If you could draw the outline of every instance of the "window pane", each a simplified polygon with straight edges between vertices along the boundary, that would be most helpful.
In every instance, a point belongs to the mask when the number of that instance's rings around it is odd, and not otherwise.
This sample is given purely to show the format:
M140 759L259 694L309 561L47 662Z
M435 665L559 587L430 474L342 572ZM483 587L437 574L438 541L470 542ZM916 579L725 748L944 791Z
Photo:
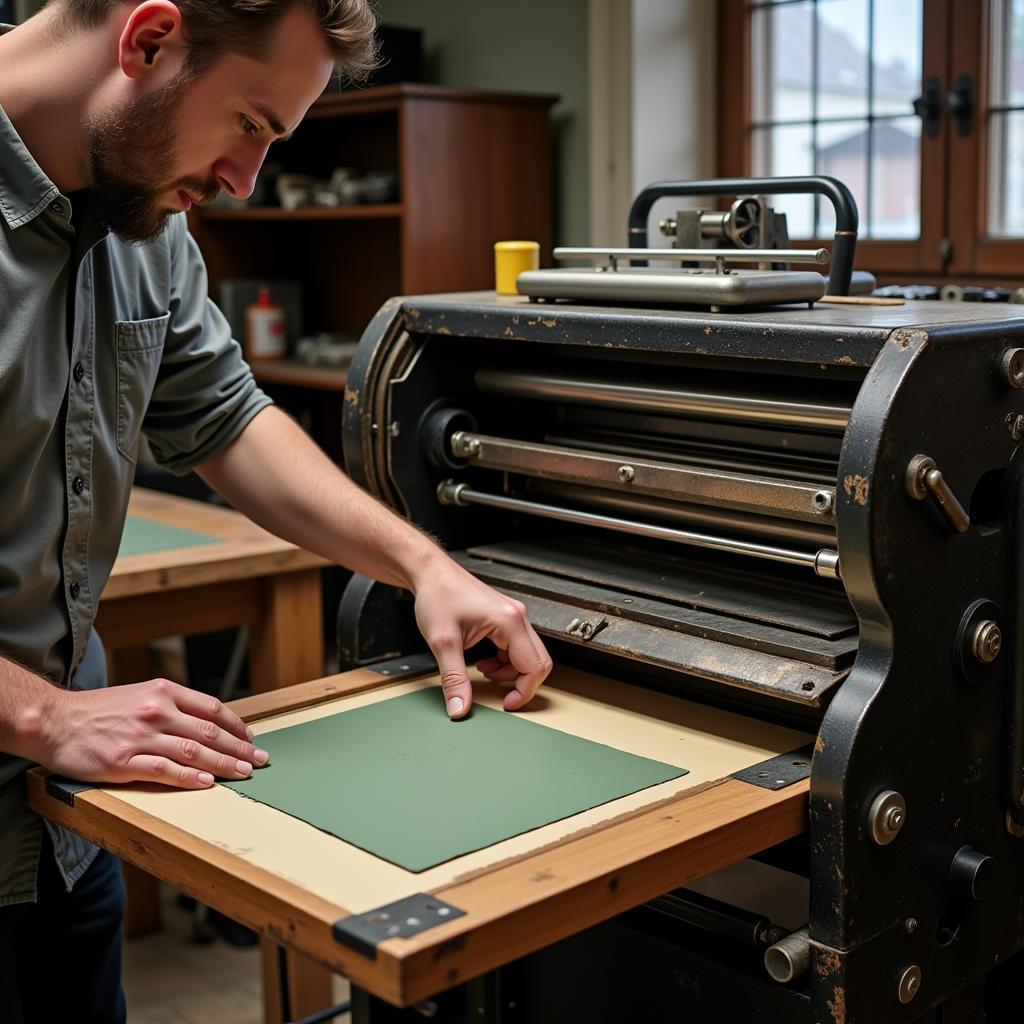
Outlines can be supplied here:
M812 49L813 5L810 1L755 8L752 25L754 64L752 108L755 121L806 120L812 118Z
M920 149L921 127L919 119L912 117L875 122L872 131L871 200L868 221L870 236L874 238L904 239L917 238L920 234Z
M1024 235L1024 112L1017 111L1003 114L995 113L991 114L990 135L989 229L992 235Z
M991 6L992 84L992 103L997 106L1012 105L1024 105L1024 0L992 0Z
M821 118L866 116L868 112L868 25L869 7L868 0L820 0L818 7L818 91L817 117Z
M923 47L922 18L922 0L875 0L874 10L873 61L873 114L911 113L913 100L921 93L921 66Z
M856 201L862 224L861 236L868 235L864 221L867 210L868 121L855 121L841 123L824 123L818 127L818 173L836 177L849 187ZM818 199L819 215L817 233L819 237L831 237L835 231L835 219L833 207L827 199Z
M760 129L756 129L753 134L752 143L755 175L787 176L792 175L808 175L813 173L813 154L812 133L810 125L799 125ZM811 238L813 231L813 204L811 196L776 196L768 200L776 211L786 213L790 238Z

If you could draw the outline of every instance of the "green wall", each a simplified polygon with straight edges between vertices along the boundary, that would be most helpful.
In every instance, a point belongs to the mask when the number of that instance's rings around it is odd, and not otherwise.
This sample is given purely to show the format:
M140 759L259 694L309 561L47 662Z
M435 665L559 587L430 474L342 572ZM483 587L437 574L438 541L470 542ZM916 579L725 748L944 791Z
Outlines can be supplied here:
M561 244L589 244L587 0L378 0L376 7L381 21L392 25L423 28L427 79L435 83L460 87L555 94L561 99L553 109L556 173L556 243Z

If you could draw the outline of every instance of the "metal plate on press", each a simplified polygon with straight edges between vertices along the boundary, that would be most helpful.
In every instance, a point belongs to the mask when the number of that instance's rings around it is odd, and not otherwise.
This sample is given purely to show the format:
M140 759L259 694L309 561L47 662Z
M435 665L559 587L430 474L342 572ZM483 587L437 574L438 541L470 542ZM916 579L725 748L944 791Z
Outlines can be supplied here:
M816 301L824 296L827 286L826 279L818 273L805 271L735 270L724 273L701 269L678 269L636 268L613 270L602 268L556 268L523 272L516 281L520 293L534 299L592 300L671 304L685 306L757 306Z

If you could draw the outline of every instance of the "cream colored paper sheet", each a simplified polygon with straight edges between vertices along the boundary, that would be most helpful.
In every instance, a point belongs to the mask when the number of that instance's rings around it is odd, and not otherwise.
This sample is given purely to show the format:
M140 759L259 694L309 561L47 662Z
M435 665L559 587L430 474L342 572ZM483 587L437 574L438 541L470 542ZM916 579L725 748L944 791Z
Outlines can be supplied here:
M527 712L546 725L649 758L689 769L689 774L418 873L412 873L377 858L307 824L220 786L203 792L164 791L131 786L112 788L119 798L152 815L219 846L356 914L417 892L429 892L502 861L521 856L626 814L727 776L740 769L808 743L811 736L571 669L557 668ZM437 676L418 681L394 684L304 710L276 716L253 725L255 734L334 714L438 683ZM477 687L477 699L489 707L500 708L503 690L484 684Z

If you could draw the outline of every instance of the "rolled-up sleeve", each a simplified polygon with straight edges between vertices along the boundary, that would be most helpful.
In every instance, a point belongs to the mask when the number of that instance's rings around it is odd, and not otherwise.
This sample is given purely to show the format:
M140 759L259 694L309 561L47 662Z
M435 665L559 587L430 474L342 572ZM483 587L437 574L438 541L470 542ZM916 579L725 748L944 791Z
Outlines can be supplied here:
M170 318L156 382L142 427L157 463L177 474L185 474L232 442L258 412L272 401L259 389L224 316L208 298L208 281L203 259L182 215L173 218L166 235L170 250Z

